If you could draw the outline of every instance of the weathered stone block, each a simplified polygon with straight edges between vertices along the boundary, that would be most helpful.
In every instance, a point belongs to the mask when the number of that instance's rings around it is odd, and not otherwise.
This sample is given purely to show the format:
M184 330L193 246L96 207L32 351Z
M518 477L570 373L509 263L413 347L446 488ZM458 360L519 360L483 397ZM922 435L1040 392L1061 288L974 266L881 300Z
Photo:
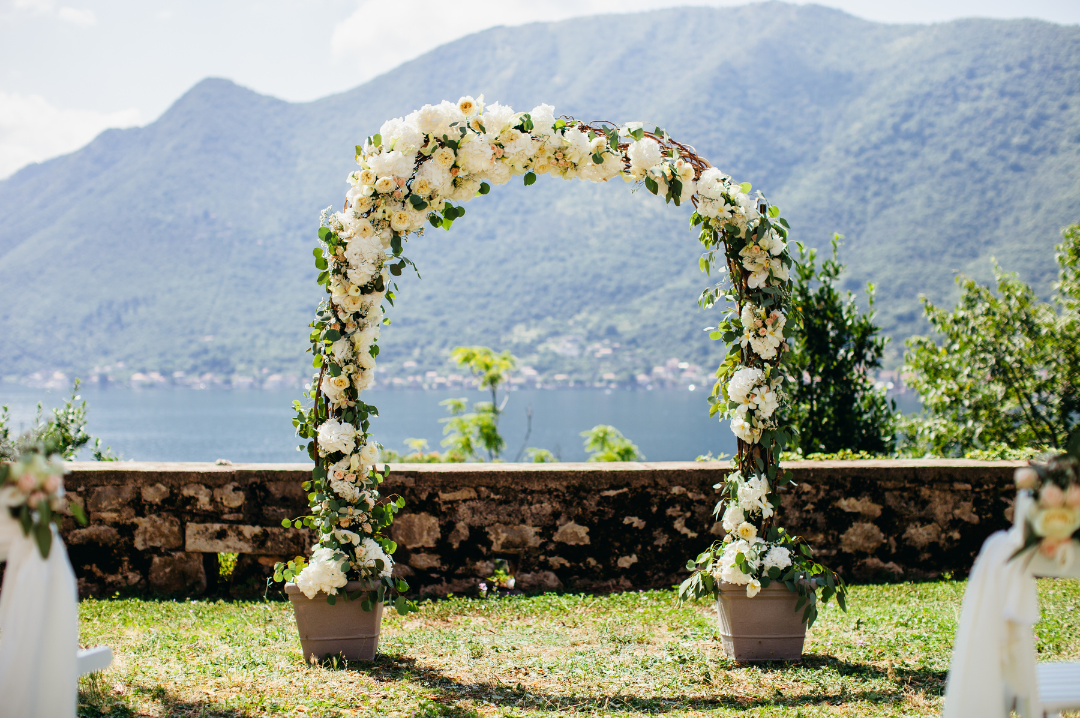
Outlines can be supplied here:
M144 502L152 504L158 504L170 495L170 489L161 483L157 483L149 486L143 486L141 489L141 495Z
M404 512L396 517L391 528L391 535L394 541L405 548L412 549L430 547L435 547L441 536L438 518L427 513L410 514Z
M111 526L101 525L90 525L90 526L72 531L66 535L65 540L69 545L76 545L95 544L103 546L113 546L121 539L116 529Z
M134 545L137 550L145 550L150 547L169 549L180 548L183 544L180 521L175 516L161 514L133 519L137 526L134 535Z
M518 552L526 548L539 546L541 542L536 527L524 525L511 526L503 524L496 524L487 528L487 532L492 544L493 553Z
M563 587L563 583L553 571L546 571L528 572L523 572L516 577L516 583L515 587L528 591L548 591L557 590Z
M567 523L560 525L553 537L554 541L570 545L586 545L590 543L590 539L588 534L589 528L571 521Z
M196 499L196 508L200 510L211 510L211 500L213 495L210 489L201 484L190 483L183 486L181 492L183 496Z
M224 553L240 553L258 555L282 555L293 556L307 553L312 541L312 532L297 529L214 523L188 523L185 528L185 549L189 552Z
M218 488L213 491L214 499L226 507L232 509L238 508L244 504L245 498L245 493L237 488L237 483L229 483L222 487Z
M439 555L428 553L414 553L409 557L408 564L413 567L420 570L437 570L442 568Z
M98 522L115 522L129 519L134 516L134 508L131 504L135 496L135 488L131 486L102 486L93 488L89 494L86 507L90 514L91 521Z
M477 492L471 487L466 487L455 491L443 492L439 492L439 501L457 501L477 498Z
M154 557L151 563L149 581L151 589L161 594L185 593L191 595L199 595L206 590L207 580L201 555L190 553L177 552L169 555Z
M872 553L885 542L885 536L879 527L871 523L862 522L852 525L840 538L841 547L845 551L851 553Z

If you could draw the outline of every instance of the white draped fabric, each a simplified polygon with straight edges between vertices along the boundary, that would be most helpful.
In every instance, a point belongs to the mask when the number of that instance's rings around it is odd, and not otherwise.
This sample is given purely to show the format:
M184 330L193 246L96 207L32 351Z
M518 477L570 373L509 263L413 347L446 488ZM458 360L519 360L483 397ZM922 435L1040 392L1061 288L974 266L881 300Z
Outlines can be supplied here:
M965 593L948 677L943 718L1008 718L1011 708L1026 718L1042 718L1043 712L1039 697L1033 627L1040 617L1035 576L1077 576L1080 572L1080 562L1073 560L1073 553L1069 552L1066 566L1052 561L1030 551L1012 560L1013 555L1023 544L1022 521L1031 498L1023 493L1018 497L1015 509L1017 521L1012 530L996 532L985 542L973 567Z
M3 715L24 718L73 718L76 714L78 678L76 663L78 644L77 586L64 544L54 529L52 545L48 560L42 559L37 545L31 537L24 536L18 524L5 509L0 511L0 560L8 560L0 596L0 711Z

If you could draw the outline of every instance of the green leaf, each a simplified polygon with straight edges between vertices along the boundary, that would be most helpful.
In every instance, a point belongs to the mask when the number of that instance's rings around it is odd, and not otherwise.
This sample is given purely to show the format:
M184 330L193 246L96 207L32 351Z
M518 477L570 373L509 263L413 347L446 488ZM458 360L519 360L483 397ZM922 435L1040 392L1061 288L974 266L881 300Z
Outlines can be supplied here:
M657 182L650 177L646 177L644 181L645 186L652 194L656 195L658 192L658 186Z
M341 334L339 330L331 328L325 331L323 335L324 340L332 342L336 341L341 338Z
M372 140L372 144L377 147L381 146L383 141L381 134L377 134L373 135Z
M747 182L744 182L739 185L742 193L748 193L751 191L752 187L751 183Z
M527 186L531 185L535 182L537 178L534 172L530 171L524 175L524 185Z
M51 547L52 539L52 534L50 524L46 522L41 522L34 527L34 537L40 551L42 559L48 559Z
M487 195L490 191L490 185L486 182L482 182L478 191L480 195Z
M287 528L291 528L292 526L292 521L286 518L287 519L283 519L281 523L282 527Z
M331 230L327 227L320 227L318 233L320 240L325 241L332 234ZM318 257L322 252L321 248L316 248L313 253Z
M774 205L769 207L768 213L769 217L774 218L779 216L780 211L778 207Z

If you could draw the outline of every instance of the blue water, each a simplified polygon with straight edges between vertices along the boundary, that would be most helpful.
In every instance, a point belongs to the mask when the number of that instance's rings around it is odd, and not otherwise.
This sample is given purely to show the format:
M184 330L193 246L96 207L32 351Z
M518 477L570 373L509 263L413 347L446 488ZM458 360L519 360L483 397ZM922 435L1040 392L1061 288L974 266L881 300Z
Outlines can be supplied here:
M297 451L298 439L293 435L291 402L301 397L298 391L85 388L80 395L88 402L89 432L126 459L142 461L178 461L287 462L306 461L306 454ZM707 392L679 391L522 390L510 393L500 428L508 446L503 458L512 461L521 447L526 427L526 407L533 408L533 424L528 446L548 449L565 461L581 461L587 457L580 433L598 424L612 424L638 445L649 461L691 460L707 452L733 454L736 442L727 425L708 417ZM443 434L439 419L447 415L438 402L449 397L467 397L469 401L486 400L488 395L466 390L418 391L366 391L364 399L380 408L380 416L372 421L373 436L384 446L401 451L407 438L425 438L432 449L439 449ZM29 388L6 383L0 385L0 404L10 406L14 428L25 427L32 419L38 400L48 409L61 403L69 392Z

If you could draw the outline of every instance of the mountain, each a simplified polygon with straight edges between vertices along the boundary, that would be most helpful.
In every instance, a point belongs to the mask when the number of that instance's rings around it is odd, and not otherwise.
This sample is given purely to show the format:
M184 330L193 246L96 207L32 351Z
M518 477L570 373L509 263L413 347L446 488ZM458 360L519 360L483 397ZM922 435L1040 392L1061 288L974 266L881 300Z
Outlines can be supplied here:
M342 203L354 146L391 118L430 102L480 94L523 110L545 101L576 118L655 122L741 181L751 182L782 208L800 242L825 247L833 231L844 234L849 288L875 282L880 323L898 339L923 328L918 296L950 302L956 271L989 277L991 256L1048 294L1060 228L1080 218L1080 28L1035 21L964 20L934 25L880 25L821 7L771 2L733 8L686 8L496 28L450 43L350 91L301 105L266 97L217 78L200 82L148 127L107 131L78 152L21 170L0 185L0 375L19 375L45 368L83 373L103 365L143 371L232 374L305 373L306 325L320 297L311 255L320 208ZM384 376L442 367L449 346L474 342L510 349L538 369L584 377L610 371L624 380L672 357L709 367L723 351L702 332L718 315L698 310L694 299L709 280L697 271L697 240L686 224L689 213L621 183L593 186L544 178L528 189L517 180L470 204L450 233L432 229L406 247L423 277L405 276L382 341Z

